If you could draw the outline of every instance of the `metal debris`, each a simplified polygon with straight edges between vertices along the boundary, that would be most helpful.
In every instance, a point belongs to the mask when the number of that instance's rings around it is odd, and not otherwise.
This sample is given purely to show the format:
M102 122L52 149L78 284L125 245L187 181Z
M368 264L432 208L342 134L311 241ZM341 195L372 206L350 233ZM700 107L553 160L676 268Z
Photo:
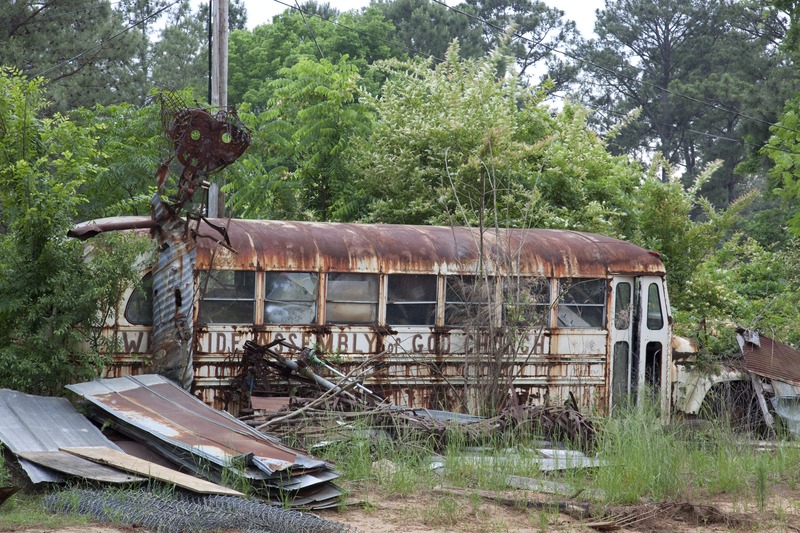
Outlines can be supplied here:
M61 398L36 396L2 388L0 392L0 442L18 457L20 465L33 483L65 481L67 477L77 475L83 478L106 482L127 483L144 479L123 473L113 468L102 466L60 451L60 447L79 446L99 446L121 451L119 447L109 440L87 419L75 410L67 399Z
M501 432L512 430L522 430L554 440L567 441L587 453L595 451L595 430L591 421L581 415L573 399L568 405L554 406L523 406L513 402L497 416L489 418L444 411L406 408L387 404L383 399L365 390L353 376L368 377L361 366L347 375L338 374L331 382L313 372L314 362L309 356L309 351L280 340L263 346L249 340L244 347L243 366L234 382L237 386L237 395L248 396L247 386L259 382L270 382L273 375L280 378L271 381L293 379L293 387L304 399L296 398L287 411L249 415L241 418L246 423L259 429L267 429L274 434L299 438L329 438L331 430L344 431L359 419L378 430L384 430L392 437L415 435L428 439L440 448L446 447L450 435L455 431L460 439L475 443L491 441ZM280 355L272 348L277 345L283 347ZM345 423L339 424L331 422L337 419Z
M71 489L46 496L44 504L49 511L84 516L96 520L146 528L164 533L240 530L258 532L286 533L303 532L334 533L355 531L350 527L312 515L284 509L256 501L226 496L193 496L178 492L128 491L110 491L79 489Z
M102 380L66 386L89 401L97 408L92 414L101 421L113 421L120 432L151 447L167 458L198 476L223 484L225 480L238 479L249 484L255 493L298 507L322 508L335 506L342 491L330 482L340 476L329 463L313 458L302 451L283 445L275 438L257 431L223 411L213 409L162 376L145 375Z

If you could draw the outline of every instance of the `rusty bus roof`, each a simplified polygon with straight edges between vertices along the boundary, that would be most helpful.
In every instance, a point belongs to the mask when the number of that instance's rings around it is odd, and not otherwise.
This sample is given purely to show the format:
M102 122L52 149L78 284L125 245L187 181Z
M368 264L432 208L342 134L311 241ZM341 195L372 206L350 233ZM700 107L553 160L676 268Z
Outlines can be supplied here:
M220 268L347 272L471 274L477 271L481 242L488 258L484 263L489 273L499 264L514 265L510 267L498 267L499 273L512 271L518 267L521 274L552 277L601 277L611 274L664 274L664 267L657 255L628 242L600 235L566 230L528 229L487 229L482 234L478 229L461 227L272 221L272 220L227 220L228 233L235 254L207 239L198 239L197 267L201 269Z
M555 277L602 277L612 274L665 274L664 267L657 254L625 241L601 235L568 230L538 229L485 229L482 234L477 228L383 224L361 224L232 219L212 219L213 223L226 226L234 253L218 243L218 233L201 225L197 242L197 269L285 270L324 272L345 272L470 274L477 271L480 247L486 250L484 266L491 273L519 272L524 275ZM148 228L147 217L118 217L82 224L70 233L75 236L100 233L105 226L114 231L127 224L131 228Z

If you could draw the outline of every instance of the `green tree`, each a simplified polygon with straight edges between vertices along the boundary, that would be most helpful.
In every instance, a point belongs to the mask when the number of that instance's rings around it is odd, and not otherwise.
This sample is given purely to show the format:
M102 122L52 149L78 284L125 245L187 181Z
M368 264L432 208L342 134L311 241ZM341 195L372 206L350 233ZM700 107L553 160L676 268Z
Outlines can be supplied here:
M425 58L431 56L437 59L443 59L453 39L458 38L461 44L460 51L463 57L480 57L489 50L489 45L483 38L483 29L472 23L469 17L452 10L441 4L430 0L380 0L373 4L396 29L392 35L392 40L402 43L409 56Z
M487 50L499 46L508 46L510 54L514 56L520 77L532 76L534 69L546 67L541 81L549 77L557 90L576 80L576 68L563 52L577 47L582 40L575 27L575 23L564 19L564 12L537 0L466 0L468 7L478 18L472 20L471 25L475 31L482 33ZM513 30L510 41L505 43L505 31Z
M357 69L345 56L338 63L301 59L295 66L281 70L282 78L274 81L270 89L274 94L270 110L258 118L254 132L254 150L232 169L230 183L226 190L231 193L231 206L238 215L271 217L277 214L298 218L333 220L348 218L353 209L353 191L344 162L344 155L351 140L365 135L370 127L370 118L365 108L357 101L359 76Z
M273 95L274 88L270 83L281 77L280 72L282 68L290 68L302 59L325 59L334 65L347 56L348 62L356 66L362 78L361 83L374 93L378 91L382 80L366 67L375 61L404 54L400 48L391 44L390 35L393 27L376 8L368 8L361 13L353 12L340 13L334 10L320 10L315 3L301 5L301 11L291 10L275 17L272 24L259 25L252 31L236 31L231 34L229 56L229 101L236 104L243 102L249 103L256 112L266 110Z
M775 192L783 199L791 217L789 221L789 229L795 236L800 235L800 211L796 205L800 194L800 94L786 102L785 108L780 120L772 129L772 136L764 150L775 164L770 173L775 185Z
M98 105L90 109L83 108L72 112L71 119L79 127L94 132L97 152L96 159L99 166L97 172L85 176L78 191L87 201L77 208L78 221L102 217L124 215L150 215L150 199L155 188L154 174L160 163L169 158L173 148L166 138L160 118L158 105L152 104L142 106L123 104L104 106Z
M458 46L452 45L444 62L433 67L430 60L407 62L388 61L377 65L389 77L380 96L363 100L378 112L372 136L355 141L348 159L355 185L366 199L361 211L363 219L384 222L428 224L480 224L525 227L567 227L616 234L625 234L626 218L622 215L639 178L639 168L609 154L604 143L587 125L587 110L568 103L554 118L541 101L544 95L527 87L512 75L497 78L498 65L507 60L498 51L477 60L460 60Z
M700 2L693 0L647 2L639 0L608 1L596 22L597 39L589 42L580 53L585 57L585 92L591 95L591 104L604 110L614 122L616 116L637 108L642 110L641 117L621 134L613 147L621 153L650 154L655 149L669 164L683 167L686 181L690 182L710 162L721 159L725 162L705 184L705 195L717 206L731 203L751 186L758 168L741 166L747 155L746 142L763 142L765 126L770 122L769 111L787 90L786 76L789 67L774 45L780 25L780 13L761 2Z
M96 131L89 127L80 128L60 115L48 120L40 117L49 104L42 98L42 79L29 80L17 71L3 70L0 74L0 220L5 231L0 238L0 361L4 370L0 376L0 386L41 394L57 394L66 382L95 377L103 364L102 339L97 336L98 321L103 318L101 311L113 308L124 287L132 278L133 258L140 249L97 242L95 247L98 263L84 262L84 249L81 244L66 237L74 216L85 199L78 192L85 179L99 171L95 141Z
M79 106L126 101L137 102L143 98L140 73L143 67L137 63L147 45L147 37L140 32L126 30L126 12L112 8L109 2L102 0L60 0L56 2L42 2L33 0L4 3L4 11L0 21L0 65L15 66L28 76L44 76L48 78L48 90L52 108L62 112Z
M167 11L167 22L159 31L158 36L151 44L149 67L148 71L150 75L148 91L153 88L174 91L193 90L195 95L206 100L208 96L209 70L208 57L208 39L209 12L208 3L200 3L194 11L189 0L183 0L174 7ZM241 0L229 0L229 32L246 29L247 10ZM148 0L135 0L143 3Z

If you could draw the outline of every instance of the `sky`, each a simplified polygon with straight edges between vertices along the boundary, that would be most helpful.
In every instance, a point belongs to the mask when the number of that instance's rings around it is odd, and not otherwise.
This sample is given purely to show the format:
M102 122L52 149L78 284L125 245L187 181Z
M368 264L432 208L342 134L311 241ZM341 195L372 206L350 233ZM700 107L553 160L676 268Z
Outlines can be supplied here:
M596 10L604 8L604 0L544 0L546 4L564 11L566 18L575 21L578 29L584 37L589 37L593 30ZM294 0L244 0L248 16L248 26L251 30L255 26L271 22L273 16L288 9L287 5L294 5ZM369 5L369 0L328 0L331 6L341 11L346 11ZM302 5L303 0L297 0ZM453 0L453 4L459 3Z

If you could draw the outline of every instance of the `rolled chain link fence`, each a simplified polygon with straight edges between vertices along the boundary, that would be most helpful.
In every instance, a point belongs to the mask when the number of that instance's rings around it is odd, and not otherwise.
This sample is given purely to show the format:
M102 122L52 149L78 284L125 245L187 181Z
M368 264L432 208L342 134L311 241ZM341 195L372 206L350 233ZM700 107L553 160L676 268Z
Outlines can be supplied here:
M97 521L142 527L161 533L205 532L232 529L251 532L288 533L357 533L354 528L307 513L283 509L263 502L230 496L212 495L208 496L192 495L176 492L156 492L144 490L105 490L72 488L48 495L44 500L44 507L51 512L84 516Z

